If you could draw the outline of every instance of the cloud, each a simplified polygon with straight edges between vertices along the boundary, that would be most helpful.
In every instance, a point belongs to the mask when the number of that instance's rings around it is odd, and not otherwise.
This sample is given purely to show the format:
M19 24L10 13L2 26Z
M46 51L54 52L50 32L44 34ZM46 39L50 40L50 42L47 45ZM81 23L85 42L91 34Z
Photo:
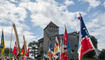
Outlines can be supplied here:
M95 8L101 4L102 3L98 0L78 0L81 1L89 3L88 11L90 11L91 8Z
M22 35L24 34L26 38L27 42L38 40L41 37L37 35L30 31L32 27L34 27L38 26L42 28L42 29L45 28L46 25L51 21L52 21L60 27L64 27L65 24L71 29L79 31L79 21L77 19L78 13L81 12L81 13L84 17L87 13L83 12L83 11L70 12L67 7L70 5L75 4L73 1L74 0L68 0L64 1L64 4L60 4L54 0L37 0L34 2L33 2L30 0L22 0L24 1L20 0L1 0L0 3L0 23L4 24L1 26L0 27L0 34L2 29L3 28L5 32L6 37L5 35L6 38L7 36L6 40L6 44L10 39L9 38L11 34L11 32L10 32L12 27L10 26L13 22L14 24L15 22L16 26L19 36L19 38L21 46L22 46L23 42ZM105 16L104 18L105 14L105 13L99 13L95 14L92 15L98 16L96 18L92 19L93 20L87 22L86 25L90 33L90 34L95 35L95 37L98 39L99 45L97 45L102 47L99 47L99 49L103 49L104 47L101 46L104 44L104 42L105 40L103 39L105 35L103 34L105 34L104 30L105 26L104 22ZM96 0L82 0L89 3L89 6L88 10L90 8L94 8L100 5L100 1ZM29 21L32 26L27 25L26 22L29 23L26 21ZM13 43L15 40L15 36L13 36L14 38ZM29 19L28 20L25 18L29 17ZM30 14L30 15L28 14L29 12ZM102 41L103 43L101 43ZM26 11L27 10L29 11Z
M3 28L4 32L5 38L5 41L10 41L11 40L10 36L11 38L11 32L12 32L13 36L12 34L13 37L12 38L14 42L16 40L15 35L13 30L13 33L12 30L12 23L15 23L16 25L17 31L19 36L19 40L21 40L22 40L22 36L24 32L25 35L24 31L29 31L30 29L30 27L26 24L25 23L25 18L27 17L27 13L25 8L18 6L17 6L14 4L10 2L19 2L16 0L4 0L6 1L3 0L1 1L0 2L0 25L1 23L0 30L0 34ZM34 35L28 34L26 35L29 36L29 35L35 37ZM20 41L21 45L22 45L21 41ZM6 47L8 47L7 45Z
M86 24L89 31L91 35L95 36L98 40L98 47L100 50L104 48L105 49L104 45L105 43L105 39L103 39L105 36L105 22L104 24L105 20L104 22L105 17L103 16L105 16L105 12L103 13L99 13L98 11L97 15L98 16L94 18ZM96 14L96 13L95 12L95 14ZM94 15L94 14L93 13L93 15Z
M75 3L71 0L65 0L64 4L65 2L65 6L66 4L68 6L73 4Z
M66 24L70 26L72 27L70 28L74 28L74 19L79 12L69 12L66 5L61 5L56 2L57 1L49 0L51 1L47 0L36 0L36 2L34 2L22 3L18 6L23 7L29 10L30 10L31 14L31 16L30 16L32 20L31 21L33 22L33 26L40 26L41 28L45 28L46 25L51 21L52 21L61 27L65 25L63 24ZM76 25L79 23L75 22ZM66 0L68 1L66 2L72 2L70 1ZM81 13L86 14L84 12ZM68 23L71 22L71 24Z
M90 7L93 7L94 8L100 5L101 2L97 0L83 0L89 3Z
M9 24L11 22L17 24L20 22L24 21L27 16L26 10L25 9L21 7L17 7L16 5L11 3L7 1L5 2L1 2L2 5L0 5L0 19L1 21L0 22L3 22L3 19L5 21L9 21Z
M103 4L105 8L105 1Z

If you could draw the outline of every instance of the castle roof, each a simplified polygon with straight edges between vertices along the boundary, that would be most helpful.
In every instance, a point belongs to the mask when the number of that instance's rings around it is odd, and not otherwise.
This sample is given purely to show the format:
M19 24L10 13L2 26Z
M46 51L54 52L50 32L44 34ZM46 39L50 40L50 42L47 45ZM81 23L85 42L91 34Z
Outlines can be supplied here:
M58 26L51 21L44 29L44 30L48 27L52 27L53 26L59 28Z

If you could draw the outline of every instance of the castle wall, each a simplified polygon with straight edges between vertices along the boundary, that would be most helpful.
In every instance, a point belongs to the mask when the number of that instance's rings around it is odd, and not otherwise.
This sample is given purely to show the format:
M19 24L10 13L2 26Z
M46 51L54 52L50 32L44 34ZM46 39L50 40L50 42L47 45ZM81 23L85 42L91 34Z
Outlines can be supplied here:
M55 37L58 36L59 44L60 42L60 40L63 39L64 35L63 37L63 34L59 34L59 27L58 27L51 23L52 24L50 24L44 29L44 33L43 42L40 43L43 44L43 49L42 49L44 53L46 53L47 54L49 49L49 45L51 42L54 46L55 41ZM72 49L70 50L73 52L68 51L69 60L78 60L78 55L77 50L78 52L78 45L79 39L78 35L79 37L78 33L74 32L72 33L68 33L68 38L70 42L70 45ZM41 46L42 46L42 45L41 44ZM40 47L40 46L39 45L39 47Z

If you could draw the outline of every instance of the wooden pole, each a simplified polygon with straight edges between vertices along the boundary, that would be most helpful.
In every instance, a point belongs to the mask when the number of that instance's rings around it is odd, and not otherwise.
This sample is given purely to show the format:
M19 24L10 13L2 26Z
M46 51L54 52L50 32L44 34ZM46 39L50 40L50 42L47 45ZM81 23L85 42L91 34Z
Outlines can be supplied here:
M16 28L15 24L13 24L13 28L15 33L16 39L16 41L18 52L17 51L18 56L19 56L20 52L20 49L19 40ZM18 60L19 60L19 57L18 57Z

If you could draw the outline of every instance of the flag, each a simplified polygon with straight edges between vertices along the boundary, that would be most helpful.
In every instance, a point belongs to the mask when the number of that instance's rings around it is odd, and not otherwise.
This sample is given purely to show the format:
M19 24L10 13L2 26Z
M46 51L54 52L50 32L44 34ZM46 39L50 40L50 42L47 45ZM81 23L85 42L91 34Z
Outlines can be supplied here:
M59 44L57 36L55 40L54 51L54 56L57 60L60 50L59 52Z
M27 48L25 38L23 34L23 38L24 42L23 47L21 51L21 55L25 56Z
M84 22L82 18L82 16L81 16L77 19L80 19L80 25L81 23L80 27L81 31L80 29L80 37L79 44L81 44L77 46L79 46L79 50L78 48L79 52L79 60L82 60L82 56L91 51L95 49L94 48L90 38L90 36Z
M67 47L68 37L66 26L65 25L65 29L64 38L64 45L66 45Z
M65 52L61 54L61 60L68 60L68 57L67 52Z
M4 52L5 48L4 36L3 30L2 29L2 33L1 42L2 49L1 52L1 56Z
M21 50L21 55L25 54L24 53L24 44Z
M68 36L66 27L65 25L65 30L64 37L64 41L63 42L65 43L61 43L61 47L60 45L61 49L60 56L60 60L68 60L67 48L68 47L66 46L71 47L67 45L71 45L68 43Z
M16 28L15 24L13 24L13 28L15 33L16 39L16 43L17 47L16 45L17 49L17 56L21 55L20 54L20 49L19 40Z
M17 53L16 42L15 43L15 47L14 45L13 52L11 52L15 55L17 55Z
M59 44L57 36L56 38L54 48L54 53L58 53L59 51Z
M29 47L28 50L26 52L25 56L29 57Z
M64 52L61 53L61 57L63 58L60 59L67 60L68 60L67 47L68 40L68 36L66 26L65 26L64 39L64 49L63 47Z
M51 60L51 59L53 56L54 52L54 48L52 44L50 43L48 52L48 56L50 60Z
M67 46L66 48L64 44L61 48L60 56L60 60L68 60L67 48Z

